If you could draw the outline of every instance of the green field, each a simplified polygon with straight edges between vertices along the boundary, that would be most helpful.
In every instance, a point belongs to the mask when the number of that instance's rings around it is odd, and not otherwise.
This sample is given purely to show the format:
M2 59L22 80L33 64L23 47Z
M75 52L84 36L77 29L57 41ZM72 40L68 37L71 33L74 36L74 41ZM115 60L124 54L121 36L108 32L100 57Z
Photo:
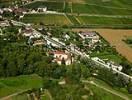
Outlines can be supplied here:
M122 89L115 88L110 86L103 81L99 79L92 77L88 78L89 81L92 81L97 84L108 89L112 91L125 97L127 97L131 100L130 98L132 98L132 95L128 93L126 89L122 88ZM116 100L115 98L114 100Z
M49 10L61 12L65 12L67 16L67 19L65 16L59 15L47 14L49 15L42 14L44 15L26 15L23 20L25 22L39 23L42 22L47 25L54 25L52 24L61 25L71 25L72 22L72 25L79 25L83 26L94 25L97 27L98 25L102 25L101 27L123 27L130 28L128 27L132 26L132 17L127 18L123 17L116 17L116 15L127 16L131 16L132 14L132 10L131 5L132 7L132 1L126 0L112 0L105 2L102 1L104 0L80 0L84 2L85 3L81 3L73 1L74 3L70 2L73 0L66 0L66 2L65 2L61 0L50 0L46 1L38 1L25 6L25 7L30 8L47 7L48 9ZM100 16L102 15L107 15L106 17ZM87 16L91 14L94 15L92 16ZM110 16L112 15L115 15L115 17ZM98 16L94 16L95 15L99 15Z
M110 7L106 7L97 5L87 4L74 4L76 3L72 4L73 13L80 13L95 14L110 15L131 15L132 14L132 10L124 9L116 8L112 7L114 8Z
M3 97L14 93L29 89L42 87L42 81L41 77L40 77L37 75L21 75L23 76L13 77L8 78L0 79L0 97Z
M22 20L24 22L29 23L33 23L37 24L42 23L46 25L71 25L71 23L69 19L65 16L64 15L50 14L28 14L27 16L26 14Z
M92 91L94 95L95 96L91 97L92 99L90 100L125 100L121 98L106 91L102 89L96 87L96 86L88 84L87 86L91 91L92 89Z
M37 1L37 2L29 4L24 6L24 8L36 8L43 7L47 7L48 10L57 11L63 11L64 9L64 2L49 2L51 1L47 2L49 1L42 2L44 1Z
M88 25L93 24L107 25L121 25L125 24L132 25L132 19L130 18L117 18L107 17L103 17L89 16L76 16L80 21L82 25L86 25L90 24Z
M114 7L127 8L131 9L132 5L132 1L130 0L83 0L86 2L84 3L96 4L102 6L109 6ZM104 2L103 3L103 1L104 1Z

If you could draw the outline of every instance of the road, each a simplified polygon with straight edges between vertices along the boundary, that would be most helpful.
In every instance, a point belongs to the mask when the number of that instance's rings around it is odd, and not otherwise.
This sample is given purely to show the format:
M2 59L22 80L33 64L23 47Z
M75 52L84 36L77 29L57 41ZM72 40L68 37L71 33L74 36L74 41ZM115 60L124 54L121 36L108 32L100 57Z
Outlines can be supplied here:
M110 93L120 97L125 100L130 100L126 95L118 93L117 91L112 90L108 89L104 86L99 85L93 81L83 80L81 81L84 83L86 83L91 84L106 91Z

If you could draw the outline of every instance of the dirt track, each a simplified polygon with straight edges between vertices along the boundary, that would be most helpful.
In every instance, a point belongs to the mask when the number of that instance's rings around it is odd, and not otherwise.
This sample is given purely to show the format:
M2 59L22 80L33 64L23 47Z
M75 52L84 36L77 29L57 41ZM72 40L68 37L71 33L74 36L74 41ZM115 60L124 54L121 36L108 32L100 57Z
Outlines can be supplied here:
M90 31L91 30L99 32L99 34L107 40L111 45L116 47L117 51L123 56L127 58L131 63L132 61L132 48L127 45L127 44L122 41L122 39L126 36L132 36L132 30L124 30L110 29L73 29L76 31L81 31L79 30L84 31Z

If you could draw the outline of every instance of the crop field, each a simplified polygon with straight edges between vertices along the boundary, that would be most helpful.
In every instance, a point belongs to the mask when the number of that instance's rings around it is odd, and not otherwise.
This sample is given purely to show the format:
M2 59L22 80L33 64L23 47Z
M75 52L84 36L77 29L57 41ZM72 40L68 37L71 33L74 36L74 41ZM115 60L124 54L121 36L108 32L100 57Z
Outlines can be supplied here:
M132 9L124 9L112 7L102 6L91 4L81 4L73 3L72 6L73 13L80 13L95 14L110 15L131 15L132 13Z
M125 24L132 25L132 19L130 18L118 18L106 17L102 17L98 16L100 17L92 16L76 16L83 26L84 25L96 24L103 25L121 25Z
M71 25L71 23L69 19L64 15L50 14L28 14L27 16L26 14L22 20L24 22L29 23L33 23L37 24L42 23L46 25Z
M132 62L132 48L123 41L122 40L127 36L128 37L132 37L132 30L121 30L117 29L119 30L115 29L117 30L111 29L74 29L74 31L82 31L80 30L84 31L88 31L93 30L91 31L96 31L103 37L112 45L110 46L114 46L119 53L120 54L125 57L131 62Z
M131 9L132 5L132 1L130 0L85 0L85 3L96 4L102 6L109 6L114 7L127 8Z

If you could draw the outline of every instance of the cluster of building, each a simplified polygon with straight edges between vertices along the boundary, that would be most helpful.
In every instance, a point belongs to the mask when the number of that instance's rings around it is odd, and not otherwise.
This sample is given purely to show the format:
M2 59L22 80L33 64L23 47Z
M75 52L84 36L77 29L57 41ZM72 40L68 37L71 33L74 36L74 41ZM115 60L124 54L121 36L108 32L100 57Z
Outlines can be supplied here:
M26 26L26 27L19 29L19 35L23 35L21 36L28 38L28 44L35 46L41 46L45 45L50 47L51 46L58 48L58 45L57 45L50 41L44 39L43 35L39 33L39 32L35 30L31 27L30 26ZM50 50L53 51L48 54L53 55L54 60L52 61L58 63L59 65L63 64L68 65L72 64L74 60L72 54L67 51L63 50L52 50L54 49ZM62 43L63 42L61 42L56 38L52 38L52 40Z
M88 46L90 47L94 45L96 43L100 41L100 38L98 34L94 31L89 31L87 32L79 32L79 36L83 39L84 43L86 40L89 41Z

